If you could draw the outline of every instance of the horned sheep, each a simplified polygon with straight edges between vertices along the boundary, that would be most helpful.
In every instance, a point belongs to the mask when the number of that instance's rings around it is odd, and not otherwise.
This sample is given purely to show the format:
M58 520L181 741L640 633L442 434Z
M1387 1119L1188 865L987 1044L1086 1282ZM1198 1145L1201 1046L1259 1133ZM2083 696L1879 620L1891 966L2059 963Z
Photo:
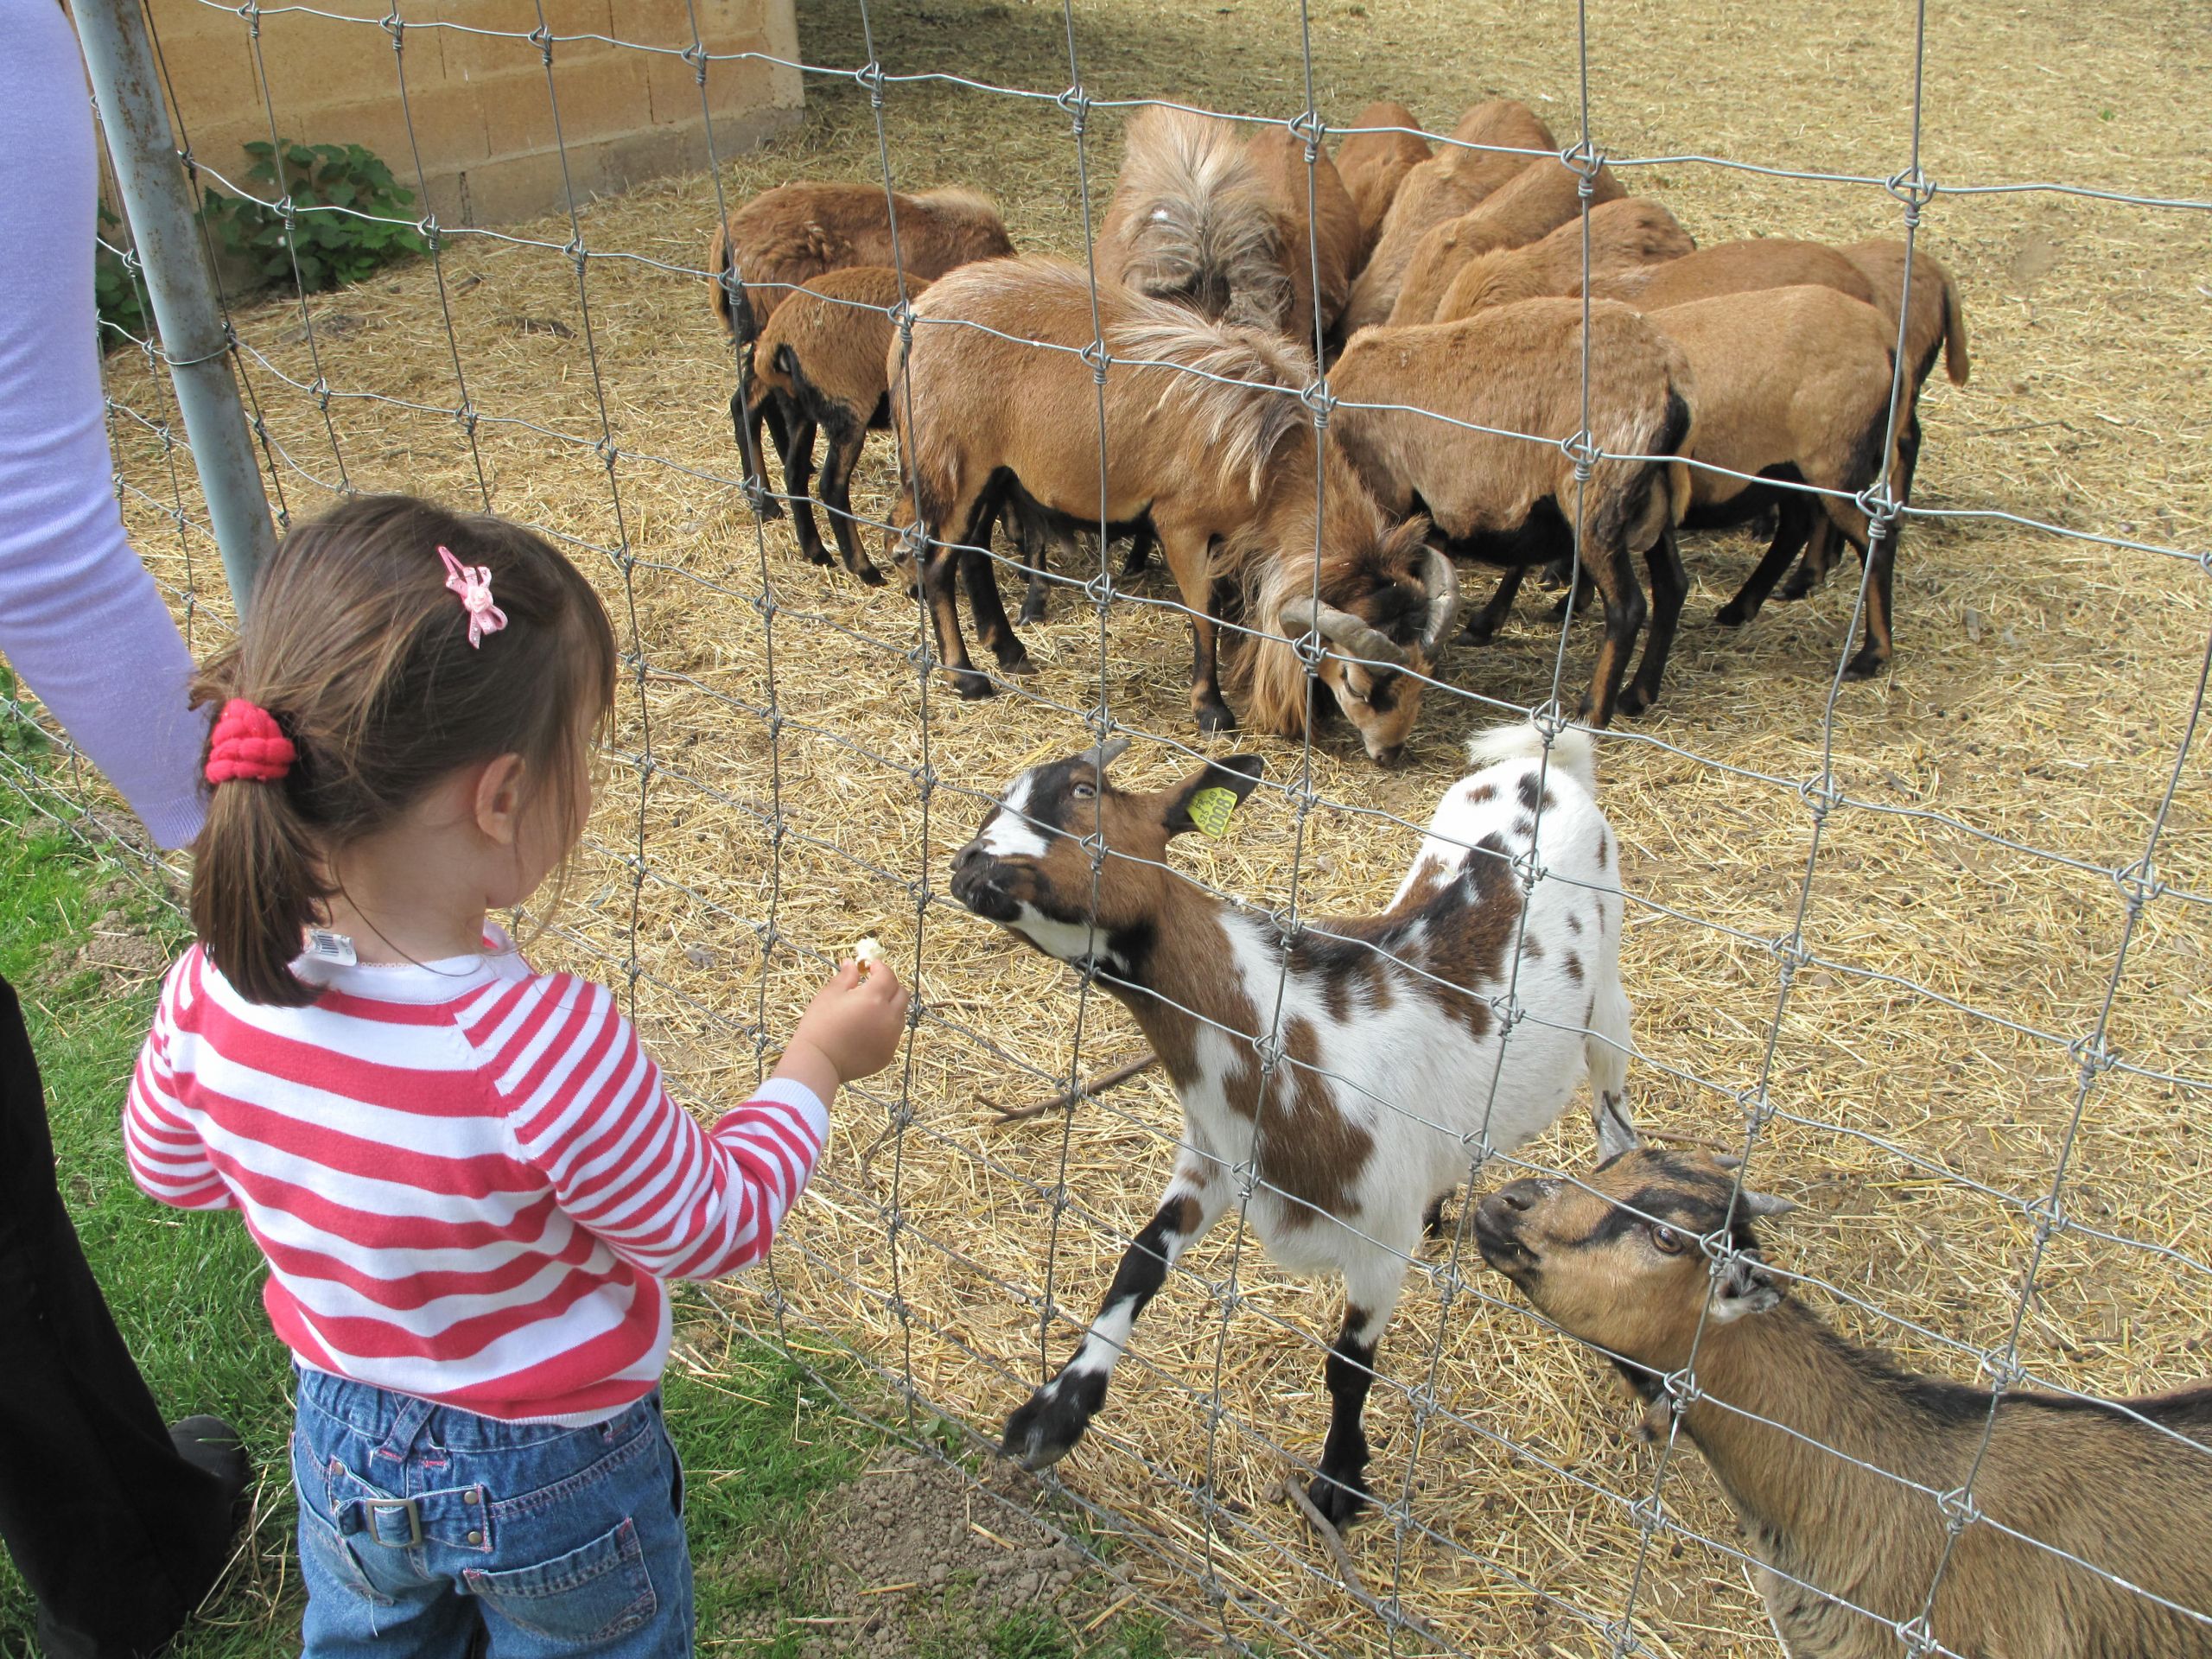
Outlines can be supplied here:
M1240 1167L1256 1175L1246 1216L1271 1256L1292 1271L1343 1277L1344 1316L1324 1370L1332 1414L1311 1499L1332 1522L1348 1523L1367 1503L1364 1405L1382 1338L1432 1203L1468 1175L1471 1157L1511 1151L1554 1122L1586 1076L1598 1144L1609 1155L1635 1144L1624 1092L1631 1013L1617 972L1623 909L1616 839L1596 802L1591 738L1568 728L1551 742L1525 725L1481 734L1469 745L1474 772L1447 791L1396 893L1381 915L1310 921L1288 935L1178 874L1165 859L1208 790L1246 799L1262 770L1258 756L1230 756L1158 791L1123 791L1107 774L1126 739L1020 774L953 863L954 898L1051 957L1090 970L1140 1023L1174 1084L1185 1116L1174 1170L1156 1213L1124 1255L1096 1321L1067 1364L1007 1419L1003 1450L1033 1470L1066 1456L1095 1419L1137 1318L1179 1255L1235 1202ZM1510 988L1526 1018L1509 1025L1493 1009ZM1520 868L1548 873L1524 893Z
M952 577L963 574L980 637L1009 672L1023 671L1027 653L1007 624L974 531L1010 481L1044 512L1068 523L1100 523L1123 526L1149 521L1190 618L1194 639L1192 703L1201 730L1216 733L1236 724L1222 692L1220 631L1224 591L1242 614L1227 677L1258 729L1292 735L1306 730L1315 678L1357 729L1370 758L1393 765L1418 715L1422 683L1456 613L1458 582L1449 562L1424 545L1424 525L1389 521L1335 444L1323 448L1318 505L1314 429L1300 395L1315 376L1311 358L1268 331L1221 325L1122 288L1096 289L1095 300L1108 353L1103 391L1084 353L1094 341L1094 290L1080 266L1038 258L979 264L938 282L921 300L906 360L893 365L892 410L915 493L893 509L894 524L915 523L932 550L922 575L944 662L963 696L988 696L995 688L969 664L961 633ZM1311 627L1322 634L1325 652L1311 674L1294 642ZM1105 428L1103 472L1098 419L1103 395Z
M1576 1179L1522 1178L1502 1186L1476 1206L1471 1230L1484 1262L1510 1278L1546 1319L1607 1355L1662 1421L1674 1410L1737 1511L1760 1590L1785 1651L1803 1659L1891 1659L1910 1630L1932 1651L2072 1659L2208 1659L2212 1643L2212 1385L2110 1402L2018 1389L2002 1394L1902 1370L1888 1354L1844 1339L1768 1266L1752 1220L1791 1206L1739 1188L1738 1173L1703 1154L1636 1149Z

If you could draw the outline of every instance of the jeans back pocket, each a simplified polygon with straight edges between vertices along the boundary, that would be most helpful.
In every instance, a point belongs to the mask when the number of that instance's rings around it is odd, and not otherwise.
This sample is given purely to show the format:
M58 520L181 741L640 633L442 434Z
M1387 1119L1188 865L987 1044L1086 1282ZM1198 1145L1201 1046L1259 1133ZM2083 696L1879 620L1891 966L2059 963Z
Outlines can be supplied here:
M658 1600L648 1573L634 1521L626 1517L613 1529L574 1551L535 1566L497 1571L467 1568L461 1573L464 1586L505 1618L546 1638L563 1643L604 1642L638 1630L653 1619Z

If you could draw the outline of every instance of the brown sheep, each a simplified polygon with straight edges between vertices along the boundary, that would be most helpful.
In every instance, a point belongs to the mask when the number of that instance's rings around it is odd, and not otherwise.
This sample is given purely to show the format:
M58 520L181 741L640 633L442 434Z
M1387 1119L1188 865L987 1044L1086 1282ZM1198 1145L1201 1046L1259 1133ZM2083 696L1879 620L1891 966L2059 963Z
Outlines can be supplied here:
M1491 99L1468 110L1450 136L1457 141L1407 172L1386 213L1367 263L1359 274L1338 332L1346 339L1360 328L1388 320L1418 244L1433 226L1469 212L1535 160L1557 155L1560 148L1549 129L1524 105L1511 99Z
M1580 213L1535 243L1477 255L1459 269L1437 309L1435 321L1454 321L1488 308L1535 297L1570 296L1580 284L1584 275L1584 236ZM1697 245L1664 206L1642 198L1625 198L1594 206L1589 216L1588 269L1599 278L1688 255Z
M1605 454L1580 488L1563 445L1583 427L1583 304L1563 299L1535 299L1451 323L1368 329L1355 337L1331 375L1332 391L1341 401L1333 422L1360 473L1389 511L1427 513L1452 553L1516 569L1572 550L1580 502L1582 561L1604 599L1605 632L1581 711L1593 725L1608 724L1617 704L1633 714L1652 698L1687 588L1669 531L1688 502L1688 469L1674 458L1694 443L1694 377L1681 351L1648 321L1619 304L1591 304L1589 434ZM1644 553L1654 584L1650 639L1634 686L1624 696L1620 687L1648 608L1630 559Z
M1278 244L1292 283L1292 303L1282 330L1290 339L1310 349L1315 345L1316 312L1324 334L1332 330L1346 303L1360 253L1362 237L1358 212L1335 166L1325 152L1317 152L1309 176L1305 142L1285 128L1269 126L1251 136L1245 150L1270 190L1278 225Z
M1970 372L1967 329L1958 289L1948 270L1923 247L1915 247L1910 300L1910 316L1905 329L1905 361L1909 367L1910 393L1902 433L1908 467L1898 483L1898 499L1908 499L1921 442L1917 404L1920 391L1932 373L1940 351L1952 384L1965 385ZM1885 314L1894 338L1897 322L1898 296L1904 292L1905 245L1901 239L1876 239L1844 246L1837 251L1863 272L1875 289L1875 303ZM1802 597L1825 576L1834 550L1826 524L1816 524L1802 559L1779 595L1787 601Z
M1325 448L1317 526L1315 430L1297 394L1314 376L1312 359L1268 331L1217 324L1120 286L1095 294L1111 359L1105 383L1104 479L1097 435L1098 387L1081 352L1093 341L1093 290L1082 268L1049 259L981 264L939 282L922 300L906 361L893 372L892 411L916 492L893 518L918 526L931 549L921 579L937 627L939 652L963 697L991 696L992 682L968 662L952 588L955 567L963 573L979 635L1008 671L1023 671L1027 654L1006 623L975 530L1009 478L1046 514L1096 524L1102 507L1114 525L1150 520L1194 630L1192 709L1204 732L1236 724L1221 691L1216 640L1224 596L1240 602L1243 621L1228 667L1254 726L1278 734L1304 731L1313 687L1293 640L1313 626L1327 648L1315 675L1357 728L1371 758L1394 763L1419 710L1421 687L1456 608L1457 581L1448 563L1422 544L1423 525L1390 524L1335 445Z
M1589 288L1592 296L1616 300L1647 312L1726 294L1802 284L1825 285L1865 303L1875 303L1874 287L1862 270L1837 250L1822 244L1778 238L1753 238L1709 245L1676 259L1594 277ZM1569 293L1580 294L1579 279Z
M1516 1179L1477 1205L1471 1230L1484 1262L1513 1282L1545 1319L1607 1356L1662 1426L1674 1410L1738 1514L1760 1592L1786 1652L1802 1659L1894 1659L1909 1624L1950 1654L2070 1659L2208 1659L2212 1643L2212 1385L2105 1402L2023 1389L1993 1390L1903 1370L1888 1353L1847 1340L1802 1300L1765 1261L1752 1221L1793 1206L1738 1187L1734 1169L1702 1153L1629 1151L1578 1179ZM1953 1543L1940 1495L1970 1491L1972 1507Z
M1389 320L1395 327L1436 321L1436 308L1453 279L1469 261L1485 253L1521 247L1541 239L1580 215L1582 177L1555 158L1535 161L1468 213L1430 229L1416 248ZM1624 190L1610 170L1601 165L1591 182L1592 207L1622 199Z
M1337 170L1353 202L1360 223L1360 238L1354 262L1354 274L1365 264L1378 236L1385 213L1410 169L1431 158L1433 151L1419 131L1419 121L1404 105L1382 99L1363 107L1351 124L1357 130L1346 136L1335 158Z
M1307 235L1308 186L1302 144L1282 128L1265 128L1247 141L1227 118L1149 105L1130 117L1121 172L1093 255L1101 282L1122 282L1152 297L1186 307L1211 320L1274 330L1306 345L1313 340L1314 262ZM1315 164L1315 200L1319 209L1321 310L1331 323L1344 305L1357 240L1357 212L1325 155Z
M797 288L832 270L862 264L900 265L915 282L925 282L970 260L1011 255L1014 248L995 206L978 194L955 188L891 198L879 185L808 181L771 188L741 207L716 232L709 257L711 308L737 347L738 385L729 409L749 480L766 486L759 439L765 421L781 454L787 445L791 412L779 400L751 396L753 344L772 314ZM895 249L891 212L894 199L897 216Z

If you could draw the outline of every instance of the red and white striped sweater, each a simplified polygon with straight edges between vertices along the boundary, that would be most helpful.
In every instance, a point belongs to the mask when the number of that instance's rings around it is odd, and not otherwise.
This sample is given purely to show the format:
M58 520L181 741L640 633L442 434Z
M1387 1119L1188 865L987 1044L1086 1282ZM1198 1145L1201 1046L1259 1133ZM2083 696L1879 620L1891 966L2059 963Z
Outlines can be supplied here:
M584 1424L608 1417L658 1384L669 1343L667 1278L715 1279L760 1260L811 1171L828 1133L826 1105L802 1084L775 1078L707 1131L663 1092L658 1071L604 988L563 975L535 975L502 935L486 954L415 966L295 964L302 976L327 988L313 1005L295 1010L245 1002L195 945L171 970L128 1095L124 1128L131 1173L147 1194L181 1209L238 1208L272 1268L263 1299L276 1333L308 1366L499 1419Z

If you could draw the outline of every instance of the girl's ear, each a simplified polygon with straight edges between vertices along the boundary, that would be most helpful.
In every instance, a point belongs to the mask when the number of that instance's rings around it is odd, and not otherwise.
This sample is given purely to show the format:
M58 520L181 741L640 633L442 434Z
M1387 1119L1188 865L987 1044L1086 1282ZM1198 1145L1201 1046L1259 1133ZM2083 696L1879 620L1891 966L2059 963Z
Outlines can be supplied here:
M512 847L517 842L524 800L524 763L521 755L509 752L483 764L477 776L473 801L474 822L481 833L497 845Z

